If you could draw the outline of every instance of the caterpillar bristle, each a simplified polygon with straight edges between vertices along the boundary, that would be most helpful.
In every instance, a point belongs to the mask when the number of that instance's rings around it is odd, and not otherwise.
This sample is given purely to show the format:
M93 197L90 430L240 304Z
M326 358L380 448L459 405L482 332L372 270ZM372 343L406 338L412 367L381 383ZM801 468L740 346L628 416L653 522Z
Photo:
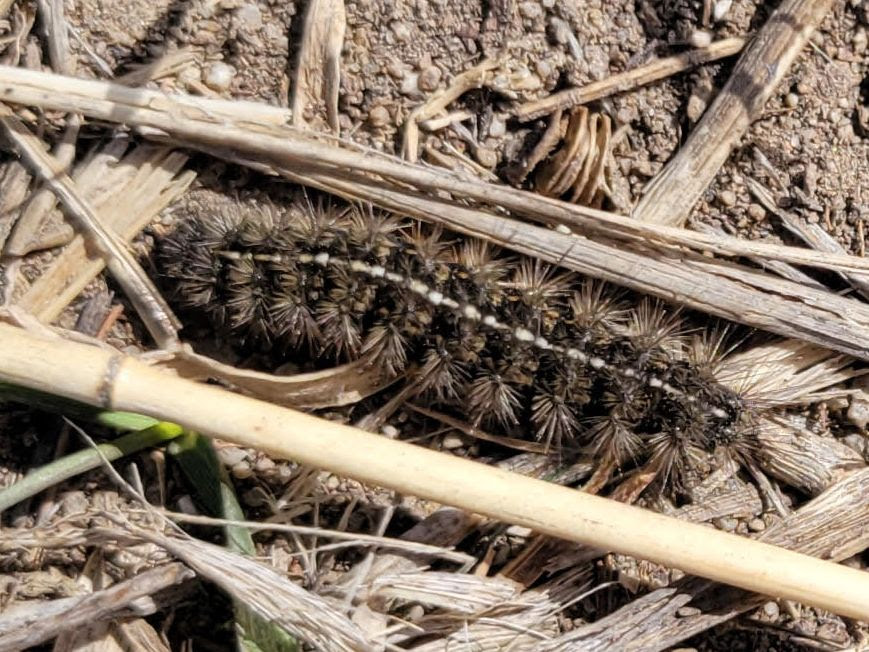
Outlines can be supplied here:
M458 360L440 343L426 352L418 376L418 382L421 394L428 395L438 402L443 402L458 398L460 389L470 376L465 364Z
M384 260L397 245L395 237L403 228L400 220L396 215L376 210L370 205L353 205L347 213L347 231L349 244L358 249L365 260L369 258L379 261Z
M584 448L614 467L631 464L654 470L661 486L676 491L687 484L702 457L712 454L746 460L756 454L754 408L738 391L715 380L720 361L730 350L727 329L698 334L687 331L679 311L659 301L644 299L631 307L624 293L537 260L510 255L478 239L460 239L432 226L356 204L341 204L306 194L285 212L272 207L184 222L159 246L161 271L174 287L173 297L184 307L201 310L216 327L239 344L256 344L274 352L306 350L320 364L364 358L392 377L402 373L418 398L478 426L527 435L556 450ZM610 471L599 475L606 483Z
M678 429L672 430L665 429L648 437L644 442L648 452L649 461L648 466L654 469L659 480L663 484L671 484L679 491L686 485L686 481L693 469L704 456L705 451L692 440L690 434Z
M509 285L510 289L516 290L517 298L528 306L541 311L552 309L557 307L559 301L567 295L575 278L575 274L560 272L558 268L548 265L537 259L524 258L519 261Z
M444 240L443 228L439 225L430 226L416 221L408 231L404 231L404 240L409 251L414 257L415 266L420 267L425 276L432 276L436 274L440 265L450 260L451 243Z
M659 300L644 298L634 310L630 312L629 327L630 337L639 350L650 350L655 348L666 347L669 343L672 348L677 348L676 342L681 343L682 335L679 330L681 326L681 318L678 310L674 310Z
M721 363L728 354L733 350L736 345L732 343L730 330L727 325L720 325L704 330L701 334L694 333L687 347L687 358L690 363L709 376L714 377L719 372Z
M229 261L226 282L226 297L225 302L229 326L234 329L245 330L255 338L270 339L268 305L271 294L269 286L269 280L260 264L250 259L243 258Z
M275 292L269 308L269 320L277 337L286 341L289 347L313 352L324 343L324 336L310 307L310 302L306 300L305 294L298 285L298 281L290 281L290 274L285 274L281 277L284 282Z
M495 306L500 305L503 297L503 292L500 284L511 268L509 260L498 256L494 249L488 242L470 239L464 241L450 251L450 262L456 266L457 293L464 299L477 305L489 304Z
M373 297L373 288L340 269L331 276L331 287L326 298L318 303L316 319L327 351L334 354L337 360L356 357L360 351L362 343L362 323L364 315L369 311Z
M517 414L521 407L521 390L508 380L509 371L489 369L480 372L470 383L466 398L469 414L474 425L489 425L494 424L507 428L517 425L519 421Z
M531 405L531 422L534 427L536 439L544 444L548 449L552 447L559 450L564 442L575 440L580 427L576 409L572 405L580 405L584 402L564 384L556 384L555 387L544 387L535 392Z
M400 328L396 323L384 322L373 326L361 349L361 356L374 360L378 360L383 369L391 376L396 376L405 370L407 362L407 341Z
M599 281L592 279L585 279L579 283L579 288L569 297L569 306L573 324L583 332L594 331L602 329L611 331L624 325L630 313L621 303L620 293L613 291L611 287Z
M597 458L610 460L617 465L636 459L643 444L642 440L635 431L631 421L626 419L616 411L605 416L590 419L584 436L589 450Z

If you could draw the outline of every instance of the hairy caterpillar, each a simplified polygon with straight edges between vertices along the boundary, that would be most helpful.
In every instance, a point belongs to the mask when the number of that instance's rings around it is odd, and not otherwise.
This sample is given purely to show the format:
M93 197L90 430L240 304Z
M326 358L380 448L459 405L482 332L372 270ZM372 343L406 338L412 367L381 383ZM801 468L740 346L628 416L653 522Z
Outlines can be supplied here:
M646 298L630 309L611 288L527 258L508 255L476 239L450 238L438 228L366 208L304 201L283 215L273 210L185 222L161 243L159 263L180 304L203 311L215 326L242 341L266 344L276 351L303 350L313 357L344 361L364 355L393 375L407 372L424 400L461 416L475 426L527 434L554 447L584 447L614 465L630 463L651 466L662 480L679 483L698 458L721 449L749 455L756 426L752 411L740 394L717 381L714 373L723 338L714 335L703 343L682 336L677 311Z

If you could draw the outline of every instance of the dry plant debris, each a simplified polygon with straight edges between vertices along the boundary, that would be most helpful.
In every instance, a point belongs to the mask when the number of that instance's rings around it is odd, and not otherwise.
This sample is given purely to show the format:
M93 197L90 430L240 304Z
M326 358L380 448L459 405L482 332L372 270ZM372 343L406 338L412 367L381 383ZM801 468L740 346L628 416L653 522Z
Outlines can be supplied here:
M70 339L133 355L181 377L218 382L240 392L442 450L661 512L865 569L866 378L852 356L866 360L865 260L867 12L857 1L787 0L774 8L749 0L665 3L429 3L229 1L78 3L0 1L0 73L5 125L25 157L0 160L1 318L42 337ZM557 540L487 518L315 471L227 441L216 445L249 518L258 519L256 541L262 564L178 535L123 503L97 470L4 513L0 557L11 608L0 619L0 640L14 647L59 636L58 649L84 641L159 651L232 634L215 630L215 618L235 618L213 594L205 602L214 613L188 618L204 577L320 649L470 649L474 644L522 649L661 649L682 643L707 651L731 644L860 648L867 629L826 612L731 590L623 555ZM606 373L658 364L640 394L655 404L672 389L688 395L672 374L719 341L702 315L685 315L688 337L665 337L645 355L636 348L638 302L628 308L630 338L596 336L581 345L565 343L563 296L573 291L511 258L536 259L788 337L773 343L738 330L714 371L716 385L753 400L751 446L716 435L696 476L676 490L638 456L552 453L538 398L554 380L523 362L511 370L480 364L494 345L464 354L473 372L458 392L466 399L433 401L414 384L427 369L413 334L405 348L372 347L371 325L397 312L421 316L451 300L457 305L456 327L483 342L467 296L449 297L439 276L438 242L447 248L503 246L510 273L485 285L484 305L498 295L508 304L488 313L536 338L522 358L540 363L552 345L586 356L597 418L637 404ZM354 250L352 291L337 297L338 252L319 241L301 256L330 255L331 273L312 260L293 270L325 285L306 296L329 359L241 334L238 297L250 291L250 264L284 264L247 233L213 261L231 308L219 334L186 311L181 344L160 293L135 265L152 275L151 249L190 224L219 222L241 208L255 214L304 206L287 181L401 215L401 232L445 230L428 247L398 239L404 288L377 286L379 254ZM0 412L0 487L30 468L48 468L55 431L25 411ZM127 471L154 501L195 512L172 462L156 452L131 459ZM25 630L4 617L29 612L46 597L55 618ZM214 521L186 513L187 528L238 527L239 513ZM147 578L152 599L129 604L115 596ZM141 557L85 555L94 545L142 550ZM59 631L69 618L96 621L80 638ZM100 247L75 224L83 219L104 239ZM22 435L39 443L33 455L17 444ZM152 350L142 325L148 323L162 350ZM704 398L704 419L724 408ZM332 614L328 623L302 618L315 611ZM285 530L263 531L269 521L290 521ZM649 420L632 435L653 437ZM424 545L391 545L397 535ZM284 595L308 607L278 605ZM647 310L645 326L666 313ZM532 309L537 289L549 298ZM190 289L179 264L178 286Z
M581 107L568 116L566 127L562 127L564 142L559 150L551 154L551 158L543 163L535 175L535 188L544 195L555 197L565 196L568 201L598 208L602 205L607 189L607 177L611 175L610 163L611 159L610 144L612 134L611 121L608 116L595 113L590 114L585 107ZM561 122L561 114L554 114L552 120Z

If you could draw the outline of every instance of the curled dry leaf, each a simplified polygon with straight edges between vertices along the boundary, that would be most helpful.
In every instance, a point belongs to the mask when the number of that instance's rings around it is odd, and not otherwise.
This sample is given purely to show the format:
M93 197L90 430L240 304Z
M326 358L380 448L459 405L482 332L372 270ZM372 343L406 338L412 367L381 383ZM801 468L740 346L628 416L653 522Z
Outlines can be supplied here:
M303 38L297 64L292 104L293 124L299 128L307 124L306 111L314 111L325 106L328 123L335 135L339 134L338 113L338 98L340 75L340 58L346 24L346 14L343 0L313 0L309 3L305 18Z
M282 376L238 368L222 363L184 347L182 349L168 354L160 352L159 366L171 369L182 377L199 380L215 378L243 392L273 403L294 408L318 409L348 405L359 401L383 389L396 380L396 376L388 376L380 365L372 365L369 357L365 356L346 364L314 372Z
M561 147L538 167L535 176L535 184L539 193L552 197L564 197L572 202L595 207L601 207L605 194L609 194L607 179L610 174L610 151L612 131L610 118L603 114L593 113L583 106L570 113L566 127L560 126L557 131L565 133ZM545 135L551 136L555 132L553 124L565 121L560 112L555 113ZM542 158L549 154L536 150L532 153ZM550 138L544 138L542 142L549 146L554 146Z

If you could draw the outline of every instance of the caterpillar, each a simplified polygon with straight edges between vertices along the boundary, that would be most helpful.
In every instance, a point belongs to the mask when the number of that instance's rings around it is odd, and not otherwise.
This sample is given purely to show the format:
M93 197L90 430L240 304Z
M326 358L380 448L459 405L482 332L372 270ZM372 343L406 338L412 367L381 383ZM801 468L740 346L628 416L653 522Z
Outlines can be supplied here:
M612 287L528 258L503 252L479 239L452 237L441 228L365 207L306 198L283 213L272 208L185 221L160 243L157 262L179 305L203 313L217 329L243 344L269 347L279 357L292 351L325 361L350 361L363 355L391 375L406 374L415 384L418 398L466 419L472 426L525 434L558 450L582 448L617 466L628 464L652 466L663 483L677 488L699 459L721 449L749 454L756 428L752 408L741 394L716 380L715 369L724 346L722 333L688 338L682 332L679 311L647 297L631 308Z

